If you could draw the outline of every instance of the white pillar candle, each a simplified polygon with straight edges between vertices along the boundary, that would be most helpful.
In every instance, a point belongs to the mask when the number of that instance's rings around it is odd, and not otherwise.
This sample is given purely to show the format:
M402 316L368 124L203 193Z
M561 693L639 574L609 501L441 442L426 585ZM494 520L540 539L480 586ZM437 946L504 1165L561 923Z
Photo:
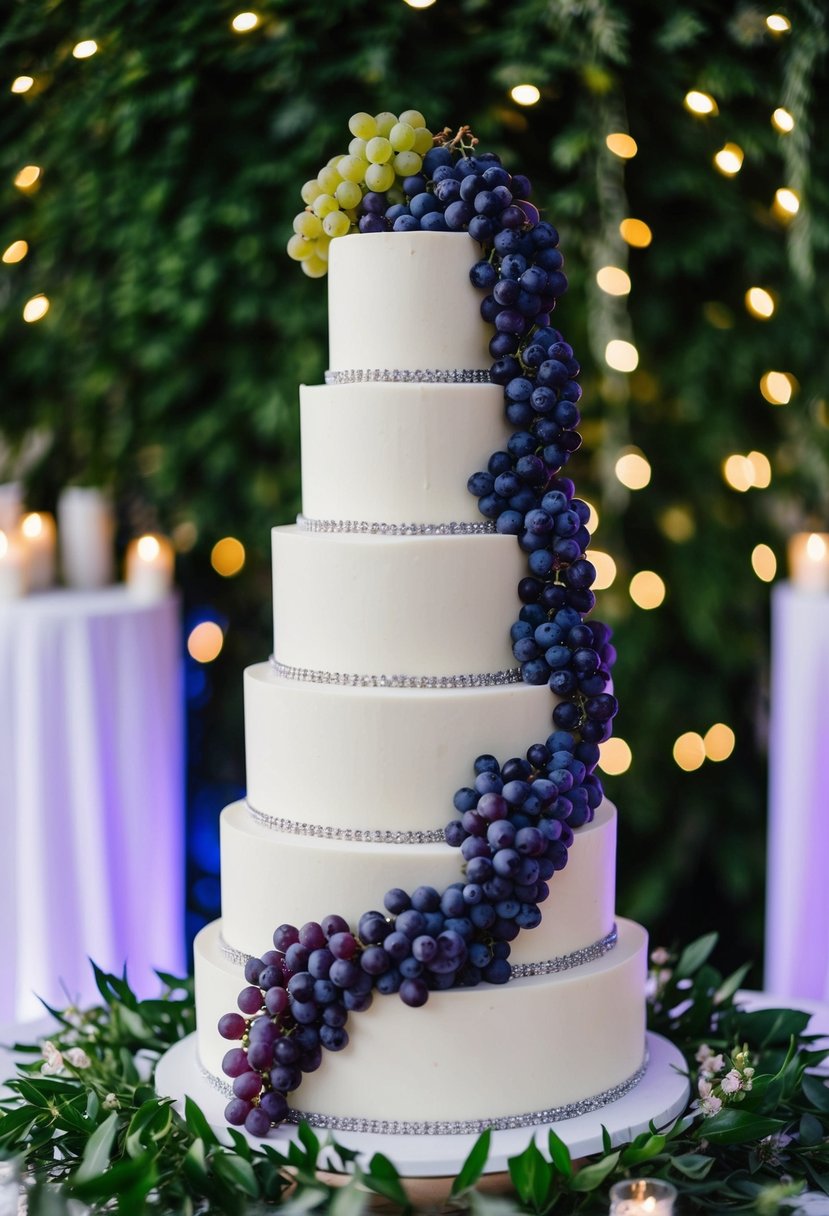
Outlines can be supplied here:
M811 591L829 591L829 533L800 533L789 538L788 555L792 583L797 589Z
M20 528L22 542L25 548L28 573L28 586L31 591L45 590L53 585L55 577L56 539L55 521L51 513L36 513L25 515Z
M610 1216L672 1216L677 1191L671 1184L657 1179L634 1179L614 1184L610 1190Z
M11 482L0 485L0 529L9 534L15 531L19 524L22 505L22 490L20 482Z
M0 601L17 598L25 594L27 587L25 551L16 534L0 530Z
M107 585L114 580L114 519L112 505L106 494L97 488L67 487L61 493L58 504L58 532L62 571L65 583L72 588L90 589Z
M126 569L126 581L131 594L145 602L149 602L163 598L169 591L172 585L174 565L174 555L172 546L168 540L162 536L148 534L131 542L127 550Z

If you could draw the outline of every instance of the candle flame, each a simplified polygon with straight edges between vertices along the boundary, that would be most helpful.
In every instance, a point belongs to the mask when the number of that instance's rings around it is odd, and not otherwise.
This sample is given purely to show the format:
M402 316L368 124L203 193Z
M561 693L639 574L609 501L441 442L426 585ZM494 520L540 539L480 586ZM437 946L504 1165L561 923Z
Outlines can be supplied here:
M145 535L140 538L137 543L137 552L139 557L142 561L151 562L155 560L159 555L160 551L160 546L156 537L151 535Z
M8 539L6 533L2 530L0 530L0 558L5 557L9 547Z
M643 1202L643 1207L644 1211L649 1212L654 1211L656 1205L656 1201L653 1196L648 1196Z
M816 533L811 533L806 544L806 555L809 560L815 562L820 562L825 559L827 551L826 543L821 535Z
M43 521L40 513L31 513L25 517L22 523L22 533L29 539L35 538L41 534L43 530Z

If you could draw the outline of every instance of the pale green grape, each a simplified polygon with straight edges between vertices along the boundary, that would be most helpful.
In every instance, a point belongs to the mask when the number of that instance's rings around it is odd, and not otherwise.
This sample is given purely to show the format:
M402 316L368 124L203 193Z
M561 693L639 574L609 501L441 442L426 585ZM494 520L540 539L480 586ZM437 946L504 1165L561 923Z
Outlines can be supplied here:
M393 127L398 121L398 117L390 112L381 112L375 116L375 120L377 127L377 134L381 136L387 136Z
M433 136L431 131L424 127L415 128L415 141L413 146L413 150L423 157L433 146Z
M305 211L298 214L293 221L293 226L294 232L305 238L313 239L322 234L322 224L318 216L309 211Z
M365 153L367 141L356 137L350 141L348 148L348 154L359 159L366 159Z
M301 263L302 269L308 277L315 278L323 277L327 273L328 269L327 262L314 255L304 259Z
M392 146L388 139L381 137L375 137L368 141L366 148L366 155L368 160L374 164L384 164L391 159L393 152Z
M344 153L339 153L331 157L330 157L326 163L327 167L332 167L336 168L338 161L343 158Z
M334 168L330 166L326 166L317 174L317 180L324 194L332 195L342 180L340 173Z
M368 164L367 160L353 156L344 156L338 161L337 170L344 182L359 183L363 181Z
M312 206L315 215L322 219L327 215L338 209L338 204L335 198L331 194L323 193L316 198Z
M289 240L287 244L287 254L294 260L300 261L308 259L314 255L314 242L306 239L300 235L294 234Z
M377 122L370 114L363 112L358 112L349 119L348 126L351 133L359 138L367 140L375 136L378 132Z
M389 189L393 184L395 177L394 168L389 164L370 164L366 172L366 184L370 191L383 192Z
M391 130L388 137L392 147L396 152L407 151L413 148L415 140L415 129L407 123L402 122L398 122Z
M335 194L336 199L342 209L349 210L358 207L362 197L362 192L357 182L345 179L337 188Z
M314 256L325 262L328 262L330 241L331 239L327 234L323 233L321 237L314 241Z
M411 176L419 173L422 166L422 157L413 151L403 151L396 154L393 161L394 169L397 175L401 177Z
M426 122L422 113L413 109L404 111L399 116L399 122L409 124L415 129L426 127Z
M310 205L322 191L315 178L305 182L300 191L303 202Z
M329 237L333 238L345 235L349 232L351 226L349 218L345 215L343 211L335 211L328 214L322 222L322 226L325 232Z

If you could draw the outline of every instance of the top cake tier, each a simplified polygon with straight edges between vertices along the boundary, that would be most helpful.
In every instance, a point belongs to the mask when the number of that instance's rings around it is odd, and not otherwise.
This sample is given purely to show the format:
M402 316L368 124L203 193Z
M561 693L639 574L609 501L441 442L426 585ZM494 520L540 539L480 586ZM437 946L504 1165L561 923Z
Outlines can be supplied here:
M396 370L401 371L487 370L493 361L488 349L490 333L480 315L480 294L471 284L468 271L480 256L480 246L466 233L414 232L351 234L331 241L329 260L329 368L334 371Z

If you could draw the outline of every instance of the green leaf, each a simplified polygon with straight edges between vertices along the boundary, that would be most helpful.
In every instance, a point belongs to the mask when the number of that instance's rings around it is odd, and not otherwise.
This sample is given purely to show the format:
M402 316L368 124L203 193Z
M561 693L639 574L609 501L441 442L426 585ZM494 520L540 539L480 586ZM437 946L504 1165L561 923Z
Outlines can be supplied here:
M618 1164L621 1154L619 1150L593 1164L586 1166L577 1172L571 1183L571 1189L578 1192L587 1192L595 1190L604 1183L607 1178L615 1169Z
M544 1206L553 1180L553 1170L538 1148L533 1138L523 1153L508 1160L508 1167L511 1179L522 1202L530 1206L537 1212Z
M137 1159L126 1159L115 1163L102 1171L91 1174L86 1180L78 1180L77 1176L69 1182L73 1194L86 1200L105 1200L117 1196L119 1203L119 1211L123 1211L122 1200L126 1199L128 1210L141 1211L144 1205L135 1206L137 1199L147 1194L156 1183L158 1175L156 1163L153 1157L149 1154Z
M733 1108L725 1108L718 1113L705 1119L699 1130L700 1136L712 1144L721 1145L729 1145L747 1143L760 1139L782 1129L785 1125L785 1120L759 1115L750 1111Z
M800 1142L803 1147L811 1147L822 1143L824 1139L824 1133L823 1126L820 1120L813 1115L807 1112L802 1115L799 1124L799 1136Z
M208 1146L213 1146L219 1143L218 1139L201 1109L190 1097L186 1095L185 1099L184 1114L186 1125L193 1135L200 1139Z
M746 963L740 967L720 985L714 994L713 1000L715 1005L722 1005L729 1001L739 989L752 967L752 963Z
M319 1152L320 1142L310 1125L303 1121L298 1125L298 1135L301 1142L304 1146L309 1160L315 1167Z
M474 1186L482 1175L489 1153L492 1130L488 1127L476 1140L465 1160L452 1185L450 1194L454 1197Z
M561 1175L568 1179L572 1177L573 1169L571 1155L568 1147L551 1127L548 1132L548 1148L553 1166Z
M682 952L674 970L674 980L688 978L694 975L707 960L717 944L719 934L712 932L701 937L686 947Z
M212 1156L213 1168L218 1178L235 1190L241 1191L252 1198L259 1198L259 1185L252 1165L237 1155L227 1152L218 1152Z
M391 1161L381 1153L375 1153L369 1161L368 1170L364 1177L365 1185L375 1192L388 1198L407 1209L411 1206L410 1201L403 1187L398 1171Z
M102 1173L109 1163L110 1155L117 1130L118 1120L117 1112L112 1112L93 1132L86 1144L80 1166L72 1178L74 1184L84 1183Z
M623 1166L627 1167L635 1165L648 1160L660 1154L665 1148L667 1141L667 1136L658 1134L654 1135L645 1133L643 1142L639 1143L642 1137L637 1137L636 1141L623 1150L621 1160Z
M764 1009L741 1014L739 1021L739 1031L746 1040L757 1046L766 1047L773 1044L780 1045L787 1044L792 1037L799 1038L805 1031L811 1018L810 1014L795 1010L777 1009Z
M330 1205L326 1209L326 1216L361 1216L367 1205L369 1196L352 1181L341 1187L335 1189Z
M164 1138L172 1126L172 1110L169 1100L160 1100L156 1098L143 1104L132 1117L128 1126L125 1142L125 1149L128 1155L134 1158L141 1157L150 1144Z
M199 1189L208 1177L205 1145L202 1139L198 1138L193 1141L183 1159L183 1169Z
M815 1108L824 1113L829 1112L829 1087L823 1079L806 1073L802 1079L802 1089L804 1094Z
M704 1179L715 1164L715 1158L711 1156L706 1156L702 1154L688 1153L675 1156L671 1156L670 1165L686 1177L696 1180Z
M42 1117L42 1113L27 1106L13 1110L0 1117L0 1141L5 1147L9 1147L26 1138L37 1120Z

